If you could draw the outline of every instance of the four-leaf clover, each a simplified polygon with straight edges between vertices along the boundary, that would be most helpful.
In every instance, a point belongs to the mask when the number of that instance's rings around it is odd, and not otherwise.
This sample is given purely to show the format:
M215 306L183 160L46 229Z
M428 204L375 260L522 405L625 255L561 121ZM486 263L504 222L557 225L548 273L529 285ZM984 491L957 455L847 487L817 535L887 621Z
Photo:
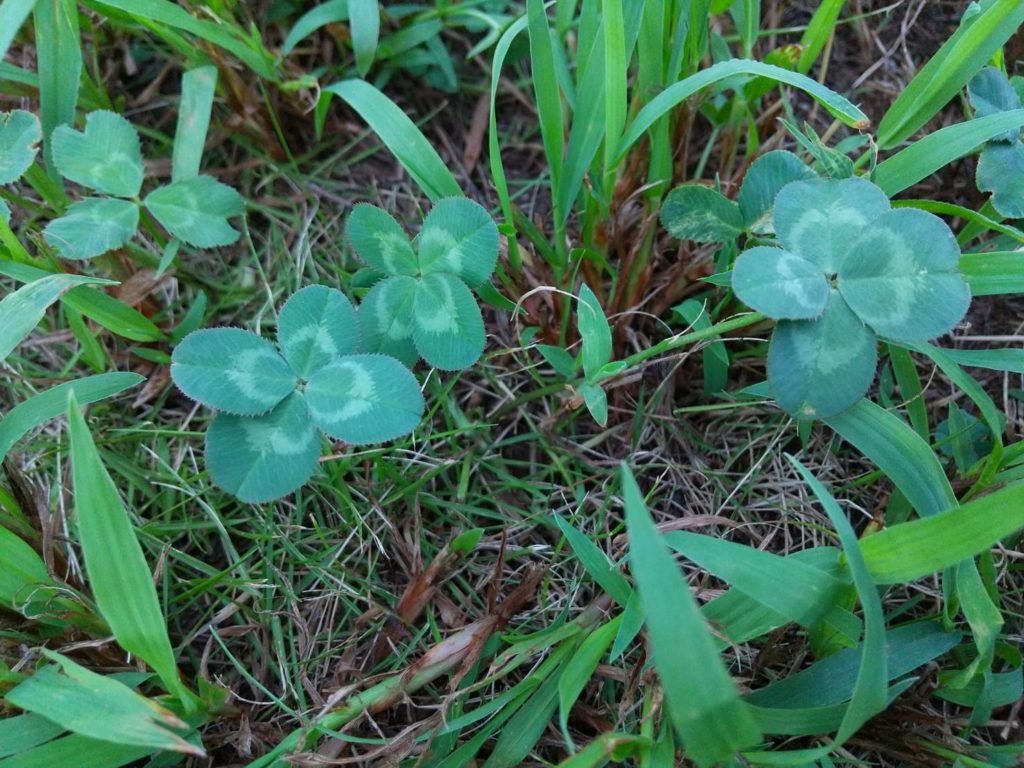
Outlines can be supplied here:
M240 233L227 223L227 218L244 213L244 202L236 191L208 176L197 176L159 187L140 200L144 171L138 132L126 119L110 111L95 111L86 116L85 131L79 132L67 126L59 126L52 134L53 161L64 177L101 195L86 198L71 205L64 216L50 222L44 231L44 238L63 258L81 260L94 257L126 244L137 231L141 205L174 237L192 246L206 248L227 245L236 241Z
M176 386L189 397L219 411L206 433L207 466L215 484L246 502L262 502L279 498L301 486L312 474L321 452L320 432L354 445L378 443L404 436L417 427L424 411L424 400L414 375L398 361L386 355L359 353L359 328L354 307L340 291L316 284L298 291L282 306L277 327L278 346L249 331L237 328L219 328L196 331L185 338L173 351L171 373Z
M364 203L355 207L347 222L347 236L358 257L383 278L365 295L360 312L364 349L390 354L410 366L421 356L432 366L445 370L463 369L473 364L482 354L485 338L482 316L471 290L483 284L494 271L498 253L498 229L483 207L465 198L449 198L439 201L428 214L418 237L412 244L396 220L383 210Z
M863 178L802 180L784 186L774 203L773 222L781 247L757 246L740 253L733 268L732 285L737 297L753 308L778 320L768 351L768 380L780 407L801 418L825 418L845 410L866 393L874 377L877 361L877 336L904 342L924 341L948 332L962 319L970 303L970 291L958 269L960 252L953 233L939 217L913 208L892 209L884 191Z

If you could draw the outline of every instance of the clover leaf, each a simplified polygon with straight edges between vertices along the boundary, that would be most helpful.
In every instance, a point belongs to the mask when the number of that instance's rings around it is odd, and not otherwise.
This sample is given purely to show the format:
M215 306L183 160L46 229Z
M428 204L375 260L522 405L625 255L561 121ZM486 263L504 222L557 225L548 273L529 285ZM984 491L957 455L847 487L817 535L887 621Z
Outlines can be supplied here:
M193 332L176 347L172 355L171 375L177 387L190 398L218 410L206 436L207 465L214 483L246 502L266 502L286 495L307 481L316 467L321 448L320 433L357 445L385 442L410 433L421 420L425 403L414 375L398 361L385 355L358 353L359 327L355 310L342 292L323 286L309 286L295 293L281 309L277 331L278 346L252 332L235 328L215 328Z
M774 203L773 222L781 247L757 246L738 255L732 274L732 287L737 297L753 308L779 321L773 333L768 356L769 383L780 407L801 418L827 418L854 404L871 386L877 363L876 336L905 342L926 340L948 332L962 319L970 303L970 291L958 268L960 252L954 235L940 218L916 209L892 209L882 190L864 179L811 179L789 183L780 191Z
M485 343L483 320L472 290L486 282L496 266L498 251L498 231L485 209L465 198L441 199L427 215L418 238L411 244L399 224L384 211L366 204L357 205L348 219L346 236L359 258L385 279L377 282L365 296L360 312L364 350L392 355L411 367L420 356L433 367L445 370L465 369L480 357Z
M0 185L10 184L18 180L32 164L38 152L38 145L42 137L42 131L38 118L31 113L23 110L15 110L8 113L0 113ZM10 212L5 202L0 199L0 218L6 222L10 220Z
M766 153L752 163L746 174L736 201L730 200L716 190L700 184L684 184L672 190L666 197L660 213L662 224L670 234L679 239L704 243L733 241L745 231L757 234L770 233L772 208L776 197L783 187L796 180L815 178L816 174L793 153L779 150Z
M1021 140L1021 129L1014 129L998 136L987 142L982 149L976 169L976 182L980 191L992 193L991 204L1003 216L1009 218L1024 218L1024 144ZM975 112L975 118L1021 109L1022 105L1021 97L1003 72L997 68L989 66L981 70L968 84L968 95Z
M64 216L50 222L44 231L44 238L62 258L80 260L92 258L127 244L137 231L142 205L172 237L198 248L208 248L232 244L241 235L227 220L244 212L244 201L235 190L208 176L197 176L156 188L140 201L144 172L139 135L130 122L114 112L96 111L87 115L83 132L64 125L55 129L52 140L54 163L65 178L104 196L87 198L70 206ZM0 132L0 151L5 145Z

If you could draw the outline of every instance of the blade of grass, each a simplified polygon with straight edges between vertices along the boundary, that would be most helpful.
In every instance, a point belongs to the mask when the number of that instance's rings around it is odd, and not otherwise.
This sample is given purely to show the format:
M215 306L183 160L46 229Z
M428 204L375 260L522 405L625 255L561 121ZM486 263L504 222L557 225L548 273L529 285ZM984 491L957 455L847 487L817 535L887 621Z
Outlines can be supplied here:
M48 742L65 732L63 728L38 715L27 714L8 717L0 720L0 759L19 754L39 745Z
M303 14L290 29L281 49L282 55L287 56L295 47L301 41L319 29L329 24L347 21L349 12L348 0L329 0L320 4Z
M324 91L341 97L363 118L388 150L392 152L427 196L433 201L450 196L463 196L462 190L444 162L411 119L385 95L372 85L361 80L347 80L325 87Z
M212 66L193 69L185 73L182 78L182 90L172 156L172 181L177 182L198 176L211 116L211 112L217 80L217 68Z
M845 0L824 0L818 6L801 38L800 44L801 50L796 70L803 74L807 74L824 49L834 32L838 18L845 4Z
M668 551L647 510L640 490L628 467L623 463L621 471L627 526L630 538L630 565L643 605L652 655L668 705L669 716L686 749L686 756L702 766L730 759L736 751L759 743L761 735L750 711L742 701L730 676L718 655L703 617L678 567Z
M80 541L88 580L102 617L107 621L119 645L148 664L160 677L167 690L178 697L187 713L195 710L194 697L181 682L155 587L140 544L113 482L103 465L87 425L72 393L68 406L74 500Z
M0 463L2 463L8 452L24 435L34 428L65 413L69 395L73 393L77 401L83 404L94 403L117 394L144 381L144 377L134 373L124 372L111 372L59 384L20 403L5 414L0 421Z
M873 181L891 197L907 189L952 162L979 149L985 142L1001 134L1024 125L1024 109L994 114L941 128L926 135L880 163L875 168Z
M969 254L962 254L959 265L971 289L972 296L981 296L1011 294L1024 292L1024 253L1012 251Z
M863 539L860 546L872 578L880 585L910 582L959 563L991 548L994 544L1024 528L1024 485L1014 485L975 499L941 514L887 528Z
M377 0L349 0L348 9L352 43L358 71L364 77L373 63L379 41L381 9Z
M1024 4L1017 0L994 0L981 10L976 6L967 12L959 28L920 70L889 108L879 123L877 141L881 149L889 149L909 137L942 109L992 57L1014 33L1024 19Z
M74 287L89 284L113 285L117 282L84 276L65 274L53 274L29 283L0 301L0 362L6 359L11 352L36 326L43 317L48 307Z
M38 0L34 8L35 41L38 61L40 113L44 139L43 146L49 174L54 181L59 183L61 178L52 159L50 138L54 130L61 125L70 125L74 124L82 66L82 57L80 47L77 2L73 0Z
M30 14L37 0L4 0L0 5L0 61L4 58L14 38Z

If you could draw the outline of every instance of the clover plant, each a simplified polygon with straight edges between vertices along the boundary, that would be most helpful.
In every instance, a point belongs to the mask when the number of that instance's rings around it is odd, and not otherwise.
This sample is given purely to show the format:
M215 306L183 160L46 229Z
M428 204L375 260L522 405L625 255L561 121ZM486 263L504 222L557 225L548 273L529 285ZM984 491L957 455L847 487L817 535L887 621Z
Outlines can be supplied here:
M920 342L950 331L963 318L971 299L968 286L958 270L960 252L955 237L944 222L932 214L909 208L892 209L883 190L862 178L801 180L784 186L774 201L772 221L779 245L757 245L742 252L736 259L731 280L736 296L756 310L779 321L771 338L768 359L769 384L780 407L801 418L825 418L847 409L866 393L876 373L878 337L900 342Z
M18 109L8 113L0 113L0 185L6 185L17 181L34 162L42 136L41 126L37 117L29 112ZM0 217L7 223L10 219L10 211L4 200L0 199Z
M271 501L294 490L310 479L321 452L321 434L356 445L379 443L409 434L418 424L424 411L424 400L414 375L402 364L388 355L359 353L359 325L354 307L340 291L316 284L298 291L282 307L277 325L277 346L252 332L230 327L199 330L187 336L173 351L171 371L174 382L185 395L218 411L206 435L206 456L210 475L217 485L247 502Z
M1003 216L1009 218L1024 218L1024 144L1019 128L1007 132L986 143L981 152L976 169L976 182L980 191L992 193L991 204ZM968 84L968 94L977 118L1022 108L1022 96L1002 71L990 66L981 70Z
M360 311L364 349L391 355L412 367L420 356L433 367L445 370L463 369L473 364L482 354L485 338L482 316L472 291L486 282L495 268L498 252L498 231L487 211L467 198L445 198L436 203L425 219L419 236L412 243L396 220L383 210L364 203L355 207L347 222L347 236L357 256L365 262L378 280L364 297Z
M790 182L815 177L814 172L793 153L779 150L766 153L753 162L743 181L736 201L730 200L718 191L700 184L686 184L675 188L667 195L661 210L661 221L666 230L676 238L698 242L730 242L744 233L767 234L772 232L772 205L779 191Z
M232 244L240 234L228 223L227 218L244 213L244 202L236 191L209 176L196 176L159 187L140 200L144 171L138 132L126 119L110 111L96 111L87 115L84 132L63 125L54 130L52 137L53 158L59 172L67 179L99 194L71 204L65 215L49 223L43 237L63 258L79 260L91 258L125 245L136 233L142 206L175 238L194 247L207 248Z

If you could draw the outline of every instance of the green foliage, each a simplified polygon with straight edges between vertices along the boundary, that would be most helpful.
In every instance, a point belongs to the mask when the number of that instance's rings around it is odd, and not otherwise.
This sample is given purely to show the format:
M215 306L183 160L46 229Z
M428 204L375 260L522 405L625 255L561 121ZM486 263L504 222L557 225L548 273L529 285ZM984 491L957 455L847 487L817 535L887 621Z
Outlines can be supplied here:
M149 193L143 202L139 200L143 182L144 170L138 133L126 119L110 111L96 111L87 115L84 131L79 132L64 124L53 132L52 149L55 165L65 178L107 197L86 198L72 205L64 216L51 221L44 231L44 238L64 259L85 260L124 246L132 239L138 227L141 204L175 238L198 248L209 248L231 244L238 239L240 233L228 223L228 218L244 214L244 201L233 189L208 176L197 176L176 180Z
M992 206L1003 216L1009 218L1024 218L1024 144L1019 126L989 139L982 149L976 169L976 179L979 190L991 193ZM1001 70L991 66L983 69L968 82L968 93L977 119L1009 112L1019 112L1022 107L1021 97Z
M953 234L940 219L921 210L891 209L883 191L861 178L804 180L791 183L781 189L774 204L773 223L781 247L756 246L739 254L731 277L736 296L753 308L780 321L774 333L769 354L769 381L780 407L803 418L827 418L852 405L868 390L876 368L875 335L902 341L926 340L950 331L967 311L971 292L958 269L960 252Z
M498 253L498 229L482 207L465 198L446 198L437 202L429 213L415 242L411 244L399 224L385 212L370 205L357 205L348 219L346 235L356 254L382 278L367 295L359 315L364 334L362 348L394 356L409 366L420 356L432 366L444 370L463 369L473 364L481 355L485 342L482 316L470 289L481 287L494 271Z
M278 326L278 348L256 334L237 328L208 329L192 332L173 350L171 374L176 384L188 397L220 411L207 432L206 453L211 477L216 484L246 502L267 502L290 493L311 478L321 451L320 430L333 438L357 445L385 442L411 433L422 417L424 401L417 382L408 369L392 358L378 354L356 354L359 335L356 313L347 298L337 290L315 285L304 288L292 296L281 310Z
M20 109L7 113L0 113L0 185L10 184L18 180L33 163L38 151L38 145L42 137L41 127L38 119L31 113ZM10 221L10 211L5 201L0 200L0 219Z

